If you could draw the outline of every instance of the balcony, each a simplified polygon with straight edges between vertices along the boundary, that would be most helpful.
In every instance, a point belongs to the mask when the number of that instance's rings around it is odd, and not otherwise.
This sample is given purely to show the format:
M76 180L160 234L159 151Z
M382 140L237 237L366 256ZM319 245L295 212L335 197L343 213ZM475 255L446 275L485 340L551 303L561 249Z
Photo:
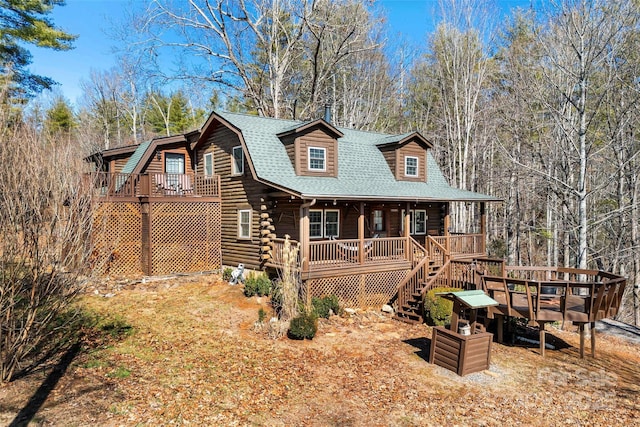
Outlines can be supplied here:
M112 173L98 172L89 174L88 177L101 197L117 199L122 198L131 198L150 197L155 198L172 197L220 197L220 176L207 176L195 174L178 174L158 173L136 174Z

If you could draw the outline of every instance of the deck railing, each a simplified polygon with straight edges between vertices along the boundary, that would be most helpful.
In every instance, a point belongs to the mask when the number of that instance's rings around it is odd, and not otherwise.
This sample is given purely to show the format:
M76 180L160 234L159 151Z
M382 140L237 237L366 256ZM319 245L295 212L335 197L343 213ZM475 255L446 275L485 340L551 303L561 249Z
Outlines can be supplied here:
M220 197L220 176L206 176L195 174L171 174L165 173L131 174L97 172L88 175L101 196L113 198L130 197L187 197L191 196L204 197Z
M467 254L471 255L476 254L484 254L484 235L480 234L455 234L457 235L439 236L428 236L448 250L451 256L462 255Z

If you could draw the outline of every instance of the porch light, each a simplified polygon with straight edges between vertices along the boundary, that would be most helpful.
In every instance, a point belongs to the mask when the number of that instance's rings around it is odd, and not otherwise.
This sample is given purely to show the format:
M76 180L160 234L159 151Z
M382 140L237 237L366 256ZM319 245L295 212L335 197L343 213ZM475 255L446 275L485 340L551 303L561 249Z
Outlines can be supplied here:
M337 202L334 198L333 202L333 206L336 206L337 204Z
M158 161L161 160L161 152L160 150L156 150L156 158Z

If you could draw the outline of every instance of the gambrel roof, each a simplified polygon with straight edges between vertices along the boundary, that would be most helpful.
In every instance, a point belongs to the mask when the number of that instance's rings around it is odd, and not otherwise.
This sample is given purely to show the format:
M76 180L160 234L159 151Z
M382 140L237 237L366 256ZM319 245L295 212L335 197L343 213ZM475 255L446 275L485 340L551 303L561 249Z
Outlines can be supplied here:
M335 127L322 120L307 122L260 117L251 115L225 112L213 112L201 130L201 136L196 145L206 139L214 126L222 124L234 130L242 142L254 178L262 182L303 198L426 201L498 201L498 198L478 193L453 188L447 182L431 153L427 149L427 182L397 180L385 159L380 147L404 143L413 137L425 150L432 145L417 132L393 135ZM331 128L338 142L338 173L336 177L326 176L305 176L297 175L293 164L280 137L293 131L306 128L308 123L320 123Z

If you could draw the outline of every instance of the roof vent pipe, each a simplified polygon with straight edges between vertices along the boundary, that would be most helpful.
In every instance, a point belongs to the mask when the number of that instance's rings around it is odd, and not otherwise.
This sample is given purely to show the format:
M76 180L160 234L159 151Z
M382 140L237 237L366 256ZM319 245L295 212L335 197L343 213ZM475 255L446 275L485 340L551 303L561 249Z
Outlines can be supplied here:
M324 109L324 119L327 123L331 123L331 108L330 104L326 103Z

